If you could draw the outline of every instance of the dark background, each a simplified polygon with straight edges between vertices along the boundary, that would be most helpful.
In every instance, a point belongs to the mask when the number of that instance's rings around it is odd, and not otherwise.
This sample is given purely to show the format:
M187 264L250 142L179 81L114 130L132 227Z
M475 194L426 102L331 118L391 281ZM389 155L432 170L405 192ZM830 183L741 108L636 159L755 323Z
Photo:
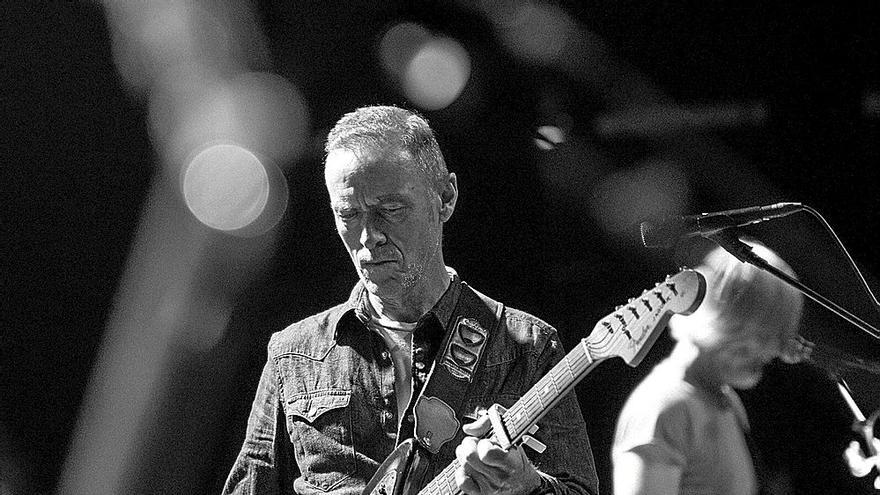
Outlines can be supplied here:
M476 11L451 2L422 2L417 9L404 2L288 2L265 0L256 5L270 52L269 70L296 83L310 109L312 146L284 171L292 190L289 208L274 234L247 241L271 243L273 253L235 295L229 327L213 348L185 351L166 365L167 387L140 433L136 462L127 463L122 484L106 493L217 493L237 452L270 333L344 298L356 278L333 230L322 183L320 140L340 114L372 102L412 106L380 69L374 48L389 23L411 20L458 39L472 55L479 103L423 112L434 125L450 167L459 177L462 199L445 236L446 261L474 286L512 306L532 312L556 325L569 348L591 330L595 321L688 261L689 242L675 252L640 249L636 224L609 233L591 205L598 193L589 187L597 177L630 173L647 160L661 159L679 164L691 187L682 214L791 201L807 204L824 215L876 291L879 195L877 189L880 68L879 8L819 1L808 6L744 2L564 2L556 4L604 42L611 55L665 94L667 102L708 106L728 102L761 102L765 113L759 122L643 135L602 135L596 122L627 105L626 83L575 77L561 65L539 66L510 55ZM12 0L3 3L0 30L2 189L2 325L0 329L0 480L9 493L53 493L57 488L90 378L158 168L144 101L131 93L116 72L104 9L93 3ZM789 477L794 493L871 493L866 482L850 477L840 461L852 418L828 377L813 366L774 364L758 389L743 394L766 462ZM876 325L880 319L831 236L813 216L803 213L744 230L780 251L807 284ZM632 370L618 361L605 362L576 388L588 423L604 492L610 493L608 447L616 413L631 388L671 346L664 335L643 364ZM858 357L878 359L880 343L810 302L802 334ZM876 376L847 370L843 372L865 414L880 406ZM534 146L537 126L558 123L562 115L569 140L548 151Z

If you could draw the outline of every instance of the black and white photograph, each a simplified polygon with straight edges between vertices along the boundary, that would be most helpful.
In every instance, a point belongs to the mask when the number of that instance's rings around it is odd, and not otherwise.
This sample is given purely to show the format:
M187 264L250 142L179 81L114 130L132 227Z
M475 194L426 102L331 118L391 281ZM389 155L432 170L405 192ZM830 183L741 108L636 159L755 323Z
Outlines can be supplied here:
M719 2L522 0L330 1L298 0L5 0L0 7L0 191L0 495L880 495L880 64L880 4L872 2Z

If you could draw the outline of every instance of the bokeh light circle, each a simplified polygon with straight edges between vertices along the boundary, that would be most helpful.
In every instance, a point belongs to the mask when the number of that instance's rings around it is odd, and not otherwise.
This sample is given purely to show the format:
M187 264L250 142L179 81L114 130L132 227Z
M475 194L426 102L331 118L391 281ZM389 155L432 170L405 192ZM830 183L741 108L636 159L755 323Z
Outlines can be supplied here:
M649 159L638 164L634 167L609 174L602 178L593 190L590 205L592 216L607 235L629 238L640 220L653 217L682 214L690 198L690 189L686 173L678 163L661 159Z
M223 231L230 231L244 228L254 222L266 207L269 197L269 176L264 165L256 155L241 146L223 143L210 146L196 154L186 166L182 183L183 196L188 208L198 220L209 227Z
M436 38L422 45L410 61L403 76L403 87L407 97L420 107L429 110L437 110L447 107L460 95L469 79L471 70L471 62L469 54L457 41L447 38Z
M379 48L379 52L383 66L389 75L397 79L401 78L411 60L423 45L430 41L433 37L427 29L415 23L405 22L396 25L387 30L383 36Z

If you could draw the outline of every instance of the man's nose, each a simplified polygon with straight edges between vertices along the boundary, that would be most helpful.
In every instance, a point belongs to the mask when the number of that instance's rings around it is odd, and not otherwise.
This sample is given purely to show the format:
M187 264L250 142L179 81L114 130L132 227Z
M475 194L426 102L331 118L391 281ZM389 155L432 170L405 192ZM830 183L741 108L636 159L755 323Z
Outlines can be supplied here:
M366 214L364 220L360 240L361 244L368 249L372 249L377 246L385 243L386 237L381 226L381 220L376 218L376 216L371 214Z

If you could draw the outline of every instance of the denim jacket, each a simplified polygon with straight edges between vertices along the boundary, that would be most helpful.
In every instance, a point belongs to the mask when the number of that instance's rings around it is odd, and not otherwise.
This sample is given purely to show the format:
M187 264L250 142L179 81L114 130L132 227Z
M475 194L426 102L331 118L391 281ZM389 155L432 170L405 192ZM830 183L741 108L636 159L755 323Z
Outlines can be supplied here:
M399 442L412 435L412 407L417 391L403 419L398 418L392 361L384 340L366 327L365 290L359 282L347 302L296 323L273 335L268 346L268 355L248 421L245 441L225 485L223 494L248 494L359 495L378 467ZM469 397L464 398L465 417L476 418L476 412L497 403L508 408L564 356L556 331L544 321L518 310L505 307L495 334L489 337L482 364L477 370ZM541 419L536 437L548 446L542 455L528 449L527 454L542 476L542 493L598 494L598 483L585 424L576 397L572 391ZM461 290L470 290L453 272L453 280L443 298L420 321L414 333L413 354L414 381L431 364ZM444 449L433 463L442 468L455 460L451 449ZM459 443L462 432L453 440Z

